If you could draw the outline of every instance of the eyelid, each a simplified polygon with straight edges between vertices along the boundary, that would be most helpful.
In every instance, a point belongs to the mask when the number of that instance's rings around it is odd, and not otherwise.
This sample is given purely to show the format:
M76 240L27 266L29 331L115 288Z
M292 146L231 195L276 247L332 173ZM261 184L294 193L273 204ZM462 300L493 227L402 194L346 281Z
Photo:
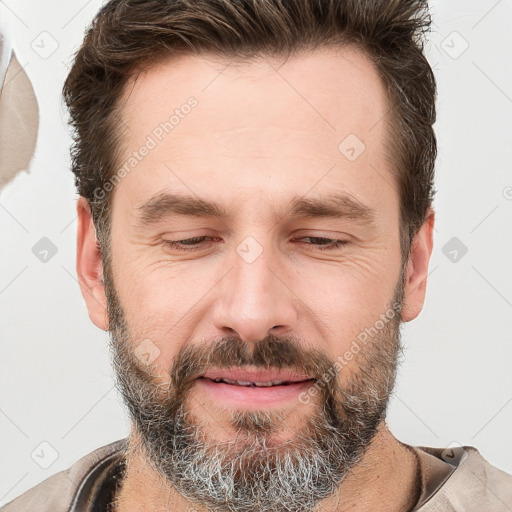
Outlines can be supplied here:
M295 238L299 240L305 238L325 240L331 241L326 244L318 244L302 242L297 243L305 243L306 245L310 245L315 248L316 251L333 251L349 244L350 241L342 239L320 236L310 236L306 235L301 237Z
M214 242L215 238L208 235L198 235L193 237L170 240L163 239L162 241L164 245L168 246L174 250L181 252L189 252L198 251L206 248L202 244L201 239L206 238L213 238L208 243L208 245ZM192 241L195 240L199 240L199 243L195 244L185 244L182 242Z

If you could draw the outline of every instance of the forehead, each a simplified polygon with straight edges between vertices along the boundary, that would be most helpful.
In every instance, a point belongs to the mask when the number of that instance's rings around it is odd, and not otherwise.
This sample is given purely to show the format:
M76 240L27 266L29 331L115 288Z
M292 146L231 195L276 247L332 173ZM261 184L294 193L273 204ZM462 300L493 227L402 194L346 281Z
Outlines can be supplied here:
M242 62L205 56L184 55L163 60L135 76L125 87L120 103L123 122L123 156L119 168L144 146L151 147L132 167L115 191L131 195L135 204L145 202L156 192L170 188L207 196L214 190L216 199L233 197L233 191L250 190L262 194L277 192L283 196L290 187L303 194L314 187L319 191L340 187L358 196L358 187L363 187L362 195L380 193L384 182L394 185L386 155L385 119L389 109L384 87L376 70L367 57L353 47L322 49L283 59L263 57Z

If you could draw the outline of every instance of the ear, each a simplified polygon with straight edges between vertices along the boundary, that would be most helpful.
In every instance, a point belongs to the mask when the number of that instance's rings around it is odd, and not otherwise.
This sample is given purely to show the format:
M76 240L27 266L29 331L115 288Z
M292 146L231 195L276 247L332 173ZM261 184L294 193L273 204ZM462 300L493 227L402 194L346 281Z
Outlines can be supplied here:
M103 268L100 248L98 243L89 205L84 197L80 197L77 202L78 225L77 236L77 256L76 267L78 279L82 294L85 300L91 321L98 327L103 330L107 330L108 323L107 304L103 281Z
M423 308L426 292L428 272L428 267L433 247L433 235L435 216L433 209L429 209L426 220L413 238L411 249L406 272L404 290L404 298L402 310L402 320L406 322L410 321L417 317Z

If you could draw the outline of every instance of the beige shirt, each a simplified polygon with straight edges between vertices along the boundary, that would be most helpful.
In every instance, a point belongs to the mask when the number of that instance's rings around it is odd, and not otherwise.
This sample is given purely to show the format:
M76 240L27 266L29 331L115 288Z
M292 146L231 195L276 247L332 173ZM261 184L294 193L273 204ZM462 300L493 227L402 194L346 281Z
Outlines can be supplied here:
M474 447L462 447L445 450L440 448L410 447L419 455L422 477L422 492L418 505L414 508L414 512L512 512L512 476L489 464ZM108 512L108 508L122 479L124 469L123 456L127 443L127 439L122 439L97 449L80 459L68 469L53 475L1 508L0 512Z

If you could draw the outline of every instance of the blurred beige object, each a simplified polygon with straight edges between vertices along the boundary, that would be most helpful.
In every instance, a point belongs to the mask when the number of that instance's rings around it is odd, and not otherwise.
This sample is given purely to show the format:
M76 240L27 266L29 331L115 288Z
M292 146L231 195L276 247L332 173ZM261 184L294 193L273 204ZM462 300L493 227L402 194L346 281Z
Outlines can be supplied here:
M28 76L20 65L13 51L10 59L2 88L2 77L0 72L0 190L16 176L20 171L27 170L36 145L39 121L39 113L38 106L34 91ZM2 42L0 38L0 47Z

